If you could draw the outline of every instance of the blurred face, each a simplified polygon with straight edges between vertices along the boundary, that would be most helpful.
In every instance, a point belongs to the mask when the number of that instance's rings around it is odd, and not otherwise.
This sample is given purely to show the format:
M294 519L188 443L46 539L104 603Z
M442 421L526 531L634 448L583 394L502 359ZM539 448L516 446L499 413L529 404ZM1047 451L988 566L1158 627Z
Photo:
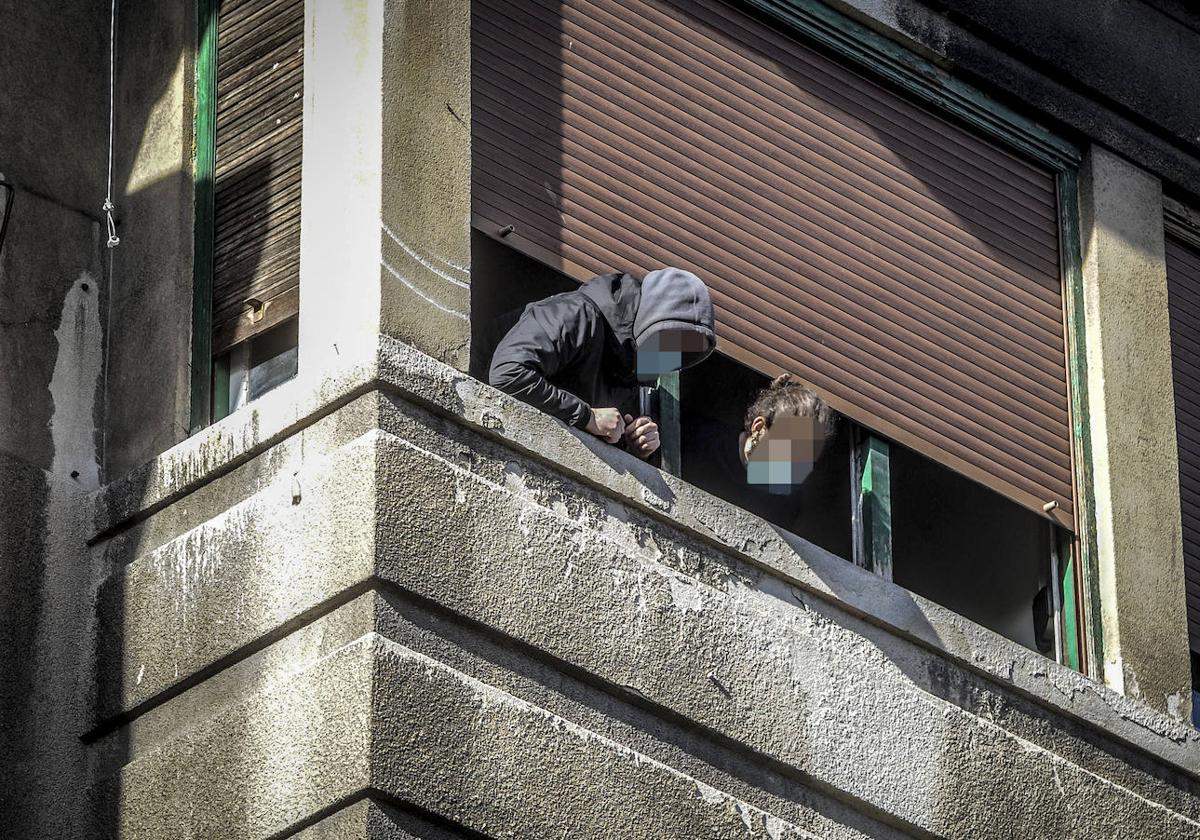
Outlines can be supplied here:
M787 493L794 486L801 484L809 475L825 444L826 436L824 429L812 417L802 416L776 417L773 424L768 428L764 417L755 417L749 433L743 432L741 439L741 456L746 465L748 483L763 486L770 492Z
M693 330L676 330L666 329L650 335L637 349L637 374L639 378L648 379L678 370L683 367L685 355L693 353L700 353L707 349L707 342L702 334Z

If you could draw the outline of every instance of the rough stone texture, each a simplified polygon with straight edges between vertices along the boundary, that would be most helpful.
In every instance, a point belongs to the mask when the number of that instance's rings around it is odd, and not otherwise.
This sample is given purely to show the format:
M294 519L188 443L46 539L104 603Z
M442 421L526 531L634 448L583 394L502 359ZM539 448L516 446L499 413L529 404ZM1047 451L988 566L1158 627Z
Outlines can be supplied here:
M346 807L295 835L296 840L465 840L469 836L455 830L436 826L421 818L374 799L364 799Z
M77 683L90 658L77 642L86 636L92 578L85 552L87 493L99 486L99 423L102 413L101 370L106 289L96 221L104 195L107 97L103 83L107 65L108 7L85 0L62 0L49 15L27 3L0 0L0 178L17 188L0 255L0 824L5 837L72 837L82 821L83 803L75 794L86 783L86 753L78 738L87 711Z
M1148 408L1173 405L1172 368L1163 241L1161 190L1158 181L1098 147L1086 159L1080 180L1084 289L1084 317L1097 529L1097 557L1103 626L1103 676L1109 685L1184 720L1190 720L1190 687L1182 537L1178 495L1178 463L1173 412Z
M368 387L376 375L382 386L440 414L463 418L483 434L504 440L506 446L586 486L600 489L627 507L675 523L726 552L768 569L933 650L940 650L984 674L1000 678L1070 716L1079 716L1192 772L1200 772L1196 749L1200 736L1191 728L1063 668L1047 669L1045 659L1015 644L995 644L996 636L943 608L863 573L855 567L697 489L556 422L400 343L383 341L376 370L360 369L361 380L343 379L326 393L335 405ZM98 532L119 529L123 521L140 521L143 511L160 510L146 524L177 518L170 503L202 489L211 477L224 476L304 426L296 420L314 398L284 387L252 408L214 426L208 434L192 438L128 478L109 487L97 497L95 521ZM220 491L235 499L248 498L249 492L230 482ZM362 434L357 420L344 423L348 435ZM178 534L178 524L163 531ZM471 460L464 446L460 459Z
M0 260L0 418L0 448L42 469L60 471L65 479L75 470L82 486L92 490L99 485L99 442L96 434L103 354L102 301L104 290L99 224L88 216L20 188L17 192Z
M282 439L228 470L211 464L224 493L243 500L227 512L176 513L206 482L182 465L199 483L138 525L148 537L96 554L114 562L127 550L131 563L105 580L98 603L101 638L121 640L102 655L94 762L99 773L94 794L121 818L123 840L156 836L174 815L187 814L188 836L257 837L300 830L358 831L355 813L336 813L364 795L410 808L445 831L497 837L737 837L1194 837L1200 829L1200 786L1192 731L798 540L785 540L762 523L522 406L403 345L385 346L380 386L313 424L311 452ZM271 785L235 785L229 778L268 778ZM294 505L294 465L299 464L301 501Z
M132 708L265 635L276 632L284 622L318 608L325 601L364 581L370 575L374 550L375 445L371 435L344 448L324 466L308 460L292 474L166 544L144 554L106 579L98 595L97 658L105 679L100 681L97 714L100 719Z
M203 724L129 763L117 774L97 783L88 795L95 813L115 816L111 824L95 826L93 836L127 840L157 840L161 838L265 838L274 836L329 805L362 790L367 784L372 728L370 718L373 649L368 635L312 662L286 680L273 682Z
M122 0L118 19L120 51L117 66L117 140L114 158L114 194L121 245L112 251L105 434L105 481L113 481L188 435L192 293L193 201L192 157L195 23L194 4Z
M62 642L85 638L89 615L88 592L92 582L84 547L86 528L84 494L75 482L58 478L0 451L0 652L0 809L7 837L74 837L83 821L84 803L74 795L86 782L86 754L79 739L88 710L79 690L81 674L88 672L89 655L80 645Z

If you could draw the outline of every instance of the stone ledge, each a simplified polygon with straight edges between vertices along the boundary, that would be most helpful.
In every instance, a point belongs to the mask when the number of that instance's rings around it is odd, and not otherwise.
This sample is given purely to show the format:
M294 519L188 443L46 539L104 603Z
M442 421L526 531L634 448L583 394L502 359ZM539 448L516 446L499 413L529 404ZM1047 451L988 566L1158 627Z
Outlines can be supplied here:
M374 430L299 471L297 479L288 473L231 508L117 569L100 587L96 601L96 724L134 709L284 627L368 579L374 566L375 465L378 430ZM302 496L295 500L293 482L298 480Z
M371 791L367 797L345 807L291 837L297 840L479 840L482 835L473 832L469 836L456 830L435 825L383 800L380 794Z
M507 837L551 837L574 825L578 835L593 838L678 838L817 838L812 834L649 757L380 636L371 632L319 660L288 683L260 691L197 729L125 767L112 783L92 789L97 812L119 816L112 836L127 840L155 840L169 836L237 840L280 836L333 804L375 789L479 834Z
M100 777L113 773L122 763L139 766L159 753L180 755L194 739L218 724L215 717L236 712L265 692L277 690L372 631L427 664L515 698L619 745L624 754L638 754L744 802L750 802L827 840L901 840L906 836L858 812L856 806L806 789L803 784L738 745L721 745L692 725L663 719L660 710L641 709L603 688L565 673L557 663L544 661L540 652L513 643L445 612L440 608L381 584L242 661L159 705L93 746L93 766ZM381 714L391 714L396 706L407 707L411 700L403 688L375 681L372 701ZM443 714L419 704L405 712L423 720ZM424 813L429 803L404 806L407 812ZM555 770L569 775L570 767ZM574 819L584 823L586 813Z
M938 655L817 599L797 587L617 506L605 506L602 495L577 489L549 470L539 471L502 458L503 447L467 446L477 457L469 469L429 447L442 440L447 450L465 446L435 427L422 432L384 414L391 436L382 439L379 481L405 501L379 511L379 577L585 673L616 690L700 726L813 779L815 784L935 834L958 827L969 836L997 836L1009 826L1015 836L1033 836L1050 826L1065 836L1111 837L1100 825L1068 822L1101 800L1121 837L1155 821L1157 834L1182 838L1200 828L1195 786L1106 739L1091 739L1066 719L1046 723L1043 709ZM984 785L1004 788L1002 812L979 809L975 803L988 800Z
M308 591L315 600L373 576L522 645L535 656L563 663L614 692L696 725L807 778L844 801L860 803L933 833L964 824L977 836L993 835L997 812L974 807L978 796L950 796L982 781L1025 792L1000 815L1020 832L1052 826L1084 838L1095 826L1061 822L1090 801L1104 801L1124 831L1137 820L1168 819L1157 831L1168 839L1197 815L1197 802L1185 781L1062 718L1046 723L1043 709L941 656L830 604L754 564L715 550L708 541L561 475L557 469L516 455L504 442L480 437L457 422L393 397L379 411L380 428L362 437L329 462L329 489L312 492L337 499L347 479L359 484L365 500L346 514L373 529L349 554L330 553L295 537L294 506L271 487L244 503L264 506L253 531L235 537L230 551L212 554L214 576L195 580L194 596L205 615L226 613L247 580L279 581L289 568L318 563ZM184 662L212 663L299 619L304 604L293 599L252 609L241 623L197 634L187 621L156 622L134 650L164 659L184 651ZM133 592L147 592L147 606L132 615L159 615L154 603L177 596L170 578L157 574L154 556L194 538L189 534L132 564ZM335 543L340 520L318 517L318 531ZM911 791L930 791L940 806L935 810Z
M403 344L383 338L376 370L323 387L313 394L275 391L276 402L238 413L144 466L140 506L130 504L129 483L104 489L96 495L97 527L113 528L188 493L305 425L304 409L320 417L337 408L320 395L344 401L373 386L430 409L453 422L602 492L616 504L643 512L771 573L787 586L793 585L877 626L943 654L969 670L1013 688L1044 707L1095 728L1200 778L1200 735L1190 727L1039 656L935 604L880 579L694 487L572 429Z
M120 772L96 784L89 792L92 812L97 823L91 837L125 840L160 840L166 838L257 840L280 836L337 802L350 800L369 786L369 759L373 737L371 699L375 653L369 634L346 644L310 664L307 669L250 695L234 706L121 768Z

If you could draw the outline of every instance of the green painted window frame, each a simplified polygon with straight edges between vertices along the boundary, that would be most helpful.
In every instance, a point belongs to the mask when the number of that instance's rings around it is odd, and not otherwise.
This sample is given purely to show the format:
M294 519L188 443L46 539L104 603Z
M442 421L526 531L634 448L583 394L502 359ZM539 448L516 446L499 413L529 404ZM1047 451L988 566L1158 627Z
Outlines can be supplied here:
M217 60L218 43L217 34L219 0L197 0L195 8L197 29L194 102L195 108L193 177L194 181L194 245L190 396L190 429L193 434L211 422L213 401L212 316L213 265L214 257Z
M1065 308L1066 346L1075 487L1077 532L1059 567L1065 577L1059 581L1063 605L1064 663L1098 680L1103 643L1096 545L1095 510L1086 372L1086 350L1083 323L1083 287L1078 186L1078 170L1083 156L1078 146L1024 115L1008 107L899 44L817 0L742 0L743 4L777 20L793 32L869 74L888 82L938 113L958 121L1026 157L1049 168L1055 175L1058 194L1061 265ZM890 489L878 486L887 477L886 469L878 476L872 471L869 492L857 484L852 488L856 499L865 499L869 510L883 497L890 501ZM1054 544L1061 545L1061 532L1056 527ZM856 472L857 482L867 479L866 472ZM855 528L865 521L860 513ZM870 451L872 437L865 442Z
M891 448L888 441L855 424L851 449L851 502L853 563L889 581L893 579L891 480Z

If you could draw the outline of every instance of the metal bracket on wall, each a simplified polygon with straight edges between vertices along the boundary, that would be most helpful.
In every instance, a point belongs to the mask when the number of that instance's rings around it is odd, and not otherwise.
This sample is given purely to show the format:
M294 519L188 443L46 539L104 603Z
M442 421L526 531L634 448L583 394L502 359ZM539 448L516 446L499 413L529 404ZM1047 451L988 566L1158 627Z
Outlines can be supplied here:
M890 446L888 442L871 434L865 430L858 429L851 454L852 512L854 563L890 581L893 575L890 470Z

